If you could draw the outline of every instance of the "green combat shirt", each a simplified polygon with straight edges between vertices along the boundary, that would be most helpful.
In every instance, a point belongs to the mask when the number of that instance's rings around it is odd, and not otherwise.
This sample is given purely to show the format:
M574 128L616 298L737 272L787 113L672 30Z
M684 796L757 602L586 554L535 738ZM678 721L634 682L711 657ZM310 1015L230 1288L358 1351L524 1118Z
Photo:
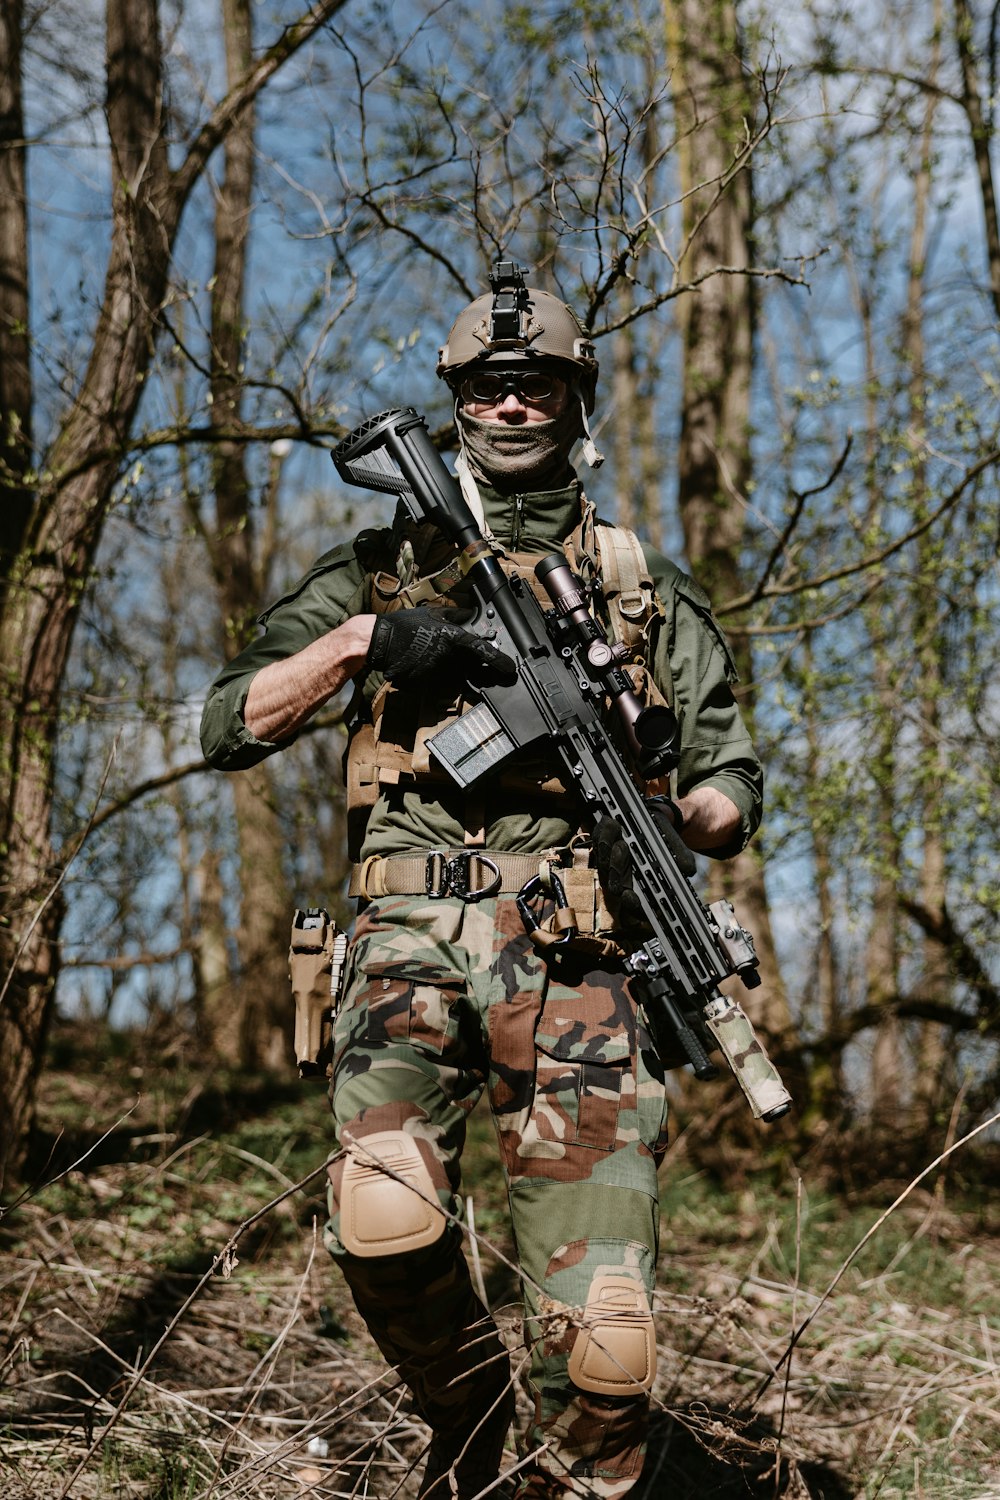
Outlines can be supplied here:
M728 858L744 847L760 822L763 776L731 689L735 675L728 649L703 590L664 556L644 544L644 553L666 617L656 635L651 667L657 683L673 705L680 723L680 757L677 769L677 795L682 796L697 787L713 786L730 798L740 813L740 829L728 845L706 852ZM216 769L244 770L291 743L294 736L277 743L261 742L245 727L243 711L251 679L264 665L288 658L347 619L370 610L372 571L394 568L404 522L400 516L394 526L365 532L321 557L306 576L259 618L264 633L222 669L210 689L202 717L201 738L205 756ZM466 792L437 783L386 787L371 812L360 857L409 853L435 847L461 847L465 841L470 797L486 809L483 827L485 847L502 852L534 853L566 843L576 828L539 798L518 801L517 794L486 785L489 775ZM481 486L487 522L497 541L507 550L542 554L560 549L581 519L580 485L575 483L564 489L502 497ZM359 681L368 700L382 679L371 673ZM435 692L433 683L419 691Z

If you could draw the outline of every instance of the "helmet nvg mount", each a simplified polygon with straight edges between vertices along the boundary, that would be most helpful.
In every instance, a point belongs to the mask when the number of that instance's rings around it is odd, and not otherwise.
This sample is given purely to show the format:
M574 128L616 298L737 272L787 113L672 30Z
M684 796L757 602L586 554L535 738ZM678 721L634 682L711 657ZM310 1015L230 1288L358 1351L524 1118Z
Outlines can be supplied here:
M586 414L594 410L598 364L593 344L570 308L554 295L525 285L524 269L511 260L498 260L489 276L492 292L475 300L459 314L440 353L436 373L455 388L471 364L543 360L553 360L572 367L565 376L578 390Z

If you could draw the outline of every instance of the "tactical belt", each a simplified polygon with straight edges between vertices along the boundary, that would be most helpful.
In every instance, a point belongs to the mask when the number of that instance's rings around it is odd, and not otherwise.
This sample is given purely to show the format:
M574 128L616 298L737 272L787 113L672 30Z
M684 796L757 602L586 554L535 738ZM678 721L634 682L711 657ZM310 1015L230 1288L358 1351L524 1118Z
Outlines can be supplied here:
M372 856L353 868L349 889L350 896L369 900L388 895L423 895L432 899L452 897L472 902L499 895L517 893L531 879L548 870L553 851L533 855L508 854L468 848L456 850L431 850L419 855Z

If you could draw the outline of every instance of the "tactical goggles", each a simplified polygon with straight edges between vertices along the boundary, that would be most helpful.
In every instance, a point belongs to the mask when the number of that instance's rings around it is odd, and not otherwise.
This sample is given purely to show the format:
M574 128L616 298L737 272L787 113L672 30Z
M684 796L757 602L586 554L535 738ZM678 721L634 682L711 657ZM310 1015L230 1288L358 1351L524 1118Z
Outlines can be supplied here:
M485 368L468 375L462 383L461 392L464 400L487 405L499 405L512 393L525 404L541 404L563 391L565 384L558 376L542 370L509 369L505 370Z

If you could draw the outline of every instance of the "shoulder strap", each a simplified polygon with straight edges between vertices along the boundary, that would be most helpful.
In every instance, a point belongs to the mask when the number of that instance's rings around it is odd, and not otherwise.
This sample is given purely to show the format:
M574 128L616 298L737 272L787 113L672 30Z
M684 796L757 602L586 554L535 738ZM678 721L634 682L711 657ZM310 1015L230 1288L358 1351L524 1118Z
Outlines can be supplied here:
M664 608L657 594L641 543L634 531L598 520L589 504L581 523L569 540L567 549L578 572L588 581L598 576L607 609L609 626L615 642L625 646L634 659L645 658L651 623L664 615Z

